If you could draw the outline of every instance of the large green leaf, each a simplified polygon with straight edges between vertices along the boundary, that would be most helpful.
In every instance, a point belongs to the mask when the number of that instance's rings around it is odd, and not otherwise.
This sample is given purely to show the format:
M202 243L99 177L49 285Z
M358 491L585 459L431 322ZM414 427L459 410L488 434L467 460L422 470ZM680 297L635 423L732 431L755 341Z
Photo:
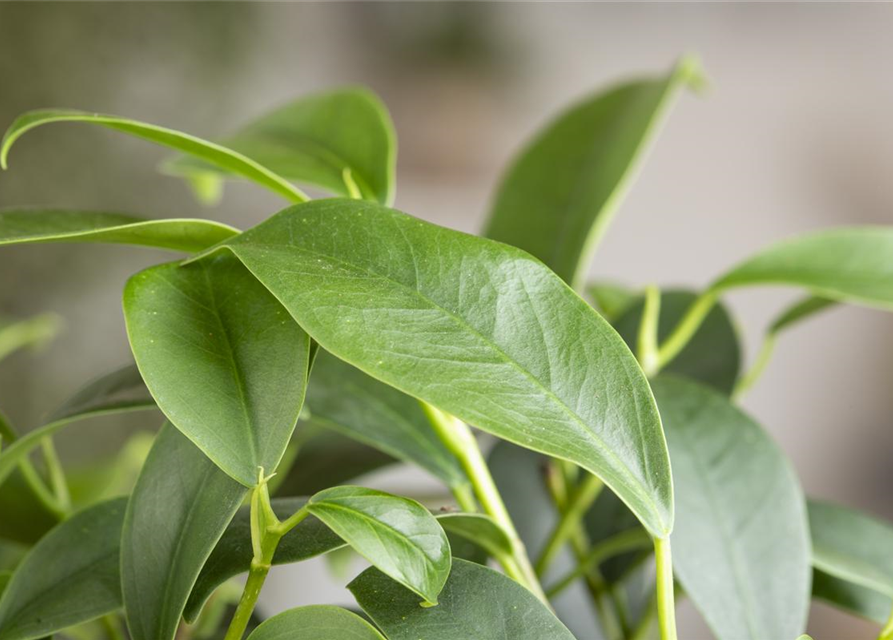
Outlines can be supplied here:
M93 124L123 132L190 155L224 170L246 178L277 193L294 202L304 202L308 197L282 177L255 161L227 148L178 131L121 117L73 110L62 110L46 109L27 112L17 118L10 126L0 143L0 168L6 169L9 150L17 139L30 130L42 125L61 122L79 122Z
M645 149L677 89L699 78L696 64L687 58L666 76L629 82L587 99L564 113L539 134L514 162L499 188L485 235L523 249L538 257L574 288L579 288L586 266L629 185Z
M717 304L709 313L695 334L686 346L666 368L665 372L680 374L713 387L727 394L732 392L739 373L741 357L741 351L737 331L730 315L723 305ZM662 292L658 332L658 337L661 342L668 337L698 296L693 292L678 290ZM629 307L613 324L632 349L636 343L645 300L641 298Z
M353 581L348 587L362 608L390 640L445 640L470 639L479 640L574 640L573 636L551 612L527 589L504 575L474 563L456 559L437 607L422 608L413 594L374 568L370 568Z
M140 245L186 252L200 251L238 234L237 230L221 223L199 219L176 219L148 220L121 214L97 212L52 210L0 210L0 246L5 245L32 243L85 242Z
M433 225L379 205L353 200L324 200L291 207L228 243L229 247L274 294L322 347L367 373L501 438L574 462L603 478L656 536L666 536L672 528L672 491L668 456L660 422L648 383L630 351L606 321L539 261L512 247Z
M222 142L224 146L258 162L286 178L297 182L321 187L337 195L352 196L352 189L347 182L352 181L363 198L389 204L393 201L396 152L396 141L392 123L385 107L375 95L363 88L349 87L300 98L256 120ZM165 164L164 170L175 175L183 175L214 191L219 190L220 177L235 173L226 167L212 166L193 157L182 157Z
M200 571L247 493L246 489L220 470L178 430L167 423L159 433L128 503L121 543L121 582L128 626L132 640L173 640L186 603Z
M723 395L697 383L680 378L658 378L653 385L664 422L673 463L673 473L677 499L677 523L672 537L675 572L686 592L720 640L792 638L804 631L809 602L811 569L809 533L804 496L791 466L766 433Z
M784 285L804 288L817 296L837 301L849 302L893 310L893 227L854 227L827 230L791 239L772 246L740 264L711 285L712 291L719 292L736 287L758 285Z
M893 601L891 597L877 591L830 575L819 570L815 570L813 574L813 585L812 589L813 597L856 615L883 625L889 619L890 613L893 608Z
M434 604L450 572L451 561L450 546L444 531L427 509L415 501L374 490L358 487L344 486L324 490L310 498L306 509L336 533L356 551L384 573L420 596L428 603Z
M76 514L56 527L37 543L18 567L0 600L0 640L26 640L38 638L92 619L118 609L122 603L119 576L119 549L126 499L120 498L95 505Z
M172 263L155 266L130 278L124 293L124 309L130 343L143 378L165 416L225 472L248 487L256 485L259 466L269 473L277 467L294 429L303 401L308 369L309 339L272 295L232 256L224 254L182 267Z
M436 436L417 400L367 375L361 371L325 352L320 352L316 358L307 391L306 408L310 423L335 430L408 462L419 465L452 487L468 483L467 479L457 459Z
M264 622L248 636L248 640L386 640L383 636L371 625L358 615L336 606L320 605L310 605L289 610L272 617Z

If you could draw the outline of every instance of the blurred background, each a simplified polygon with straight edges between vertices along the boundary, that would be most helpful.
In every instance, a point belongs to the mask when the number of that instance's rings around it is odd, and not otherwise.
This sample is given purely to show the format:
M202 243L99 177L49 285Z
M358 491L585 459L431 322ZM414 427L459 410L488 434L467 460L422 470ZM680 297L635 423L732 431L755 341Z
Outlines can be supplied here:
M830 225L893 223L893 81L893 5L870 4L392 4L162 3L0 3L0 125L5 128L22 110L54 106L117 113L214 138L300 94L347 83L368 84L389 104L399 137L397 208L465 232L479 230L503 167L523 142L567 103L624 76L665 72L686 51L700 55L712 84L705 96L680 99L593 262L592 274L638 286L648 283L702 287L721 271L776 238ZM893 322L887 314L844 306L820 316L782 338L774 359L744 404L790 455L810 495L841 501L893 519ZM83 383L130 360L119 302L123 282L136 270L170 257L150 250L93 245L10 247L0 252L0 317L17 318L49 310L63 316L65 333L39 353L21 352L0 364L0 406L24 430ZM185 184L154 171L165 152L151 145L93 127L58 125L31 133L11 154L10 170L0 175L0 205L38 205L118 211L153 217L208 216L245 228L277 211L285 203L249 184L228 184L222 204L209 211L196 204ZM263 603L267 613L309 602L349 602L350 597L319 561L273 572ZM751 360L767 323L795 293L762 289L730 296ZM122 446L128 429L110 428L108 422L71 430L57 442L64 459L88 465L97 452ZM812 624L822 638L854 637L870 628L818 604ZM428 478L392 472L369 479L368 485L433 488ZM694 612L684 612L681 638L707 637ZM131 416L109 421L132 429L154 426Z

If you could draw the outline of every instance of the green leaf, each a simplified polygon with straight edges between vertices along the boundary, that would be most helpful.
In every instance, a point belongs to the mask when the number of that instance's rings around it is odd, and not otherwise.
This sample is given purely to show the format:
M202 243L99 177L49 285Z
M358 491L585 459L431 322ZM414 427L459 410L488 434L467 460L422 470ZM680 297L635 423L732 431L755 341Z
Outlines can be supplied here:
M118 609L122 603L119 576L119 549L126 499L118 498L91 507L76 514L56 527L35 545L17 569L0 600L0 640L25 640L37 638L92 619Z
M416 501L374 490L359 487L343 486L325 490L311 497L306 506L307 510L336 533L356 551L381 571L425 599L426 603L434 604L450 572L451 559L449 542L442 528L430 513Z
M876 591L893 598L893 527L877 519L849 508L811 500L809 504L809 516L813 547L813 565L824 573Z
M575 289L579 289L586 267L634 176L643 154L672 98L683 85L697 83L700 77L696 61L685 59L666 76L633 81L587 99L565 112L536 137L514 162L499 188L486 230L486 236L524 249L540 259Z
M405 461L419 465L451 487L467 484L467 479L457 459L436 436L417 400L379 381L325 352L317 355L307 391L306 406L310 424L332 429Z
M173 640L184 608L201 569L242 502L247 490L220 470L180 432L166 423L158 435L128 503L121 543L121 582L128 626L132 640Z
M772 324L770 328L769 333L773 335L777 334L806 319L836 304L833 300L823 298L808 296L792 305L781 314L777 318Z
M70 424L87 418L110 414L155 408L155 402L149 394L136 367L128 366L101 377L84 387L66 401L49 416L47 423L19 438L0 453L0 483L4 482L26 456L38 446L44 437L49 436Z
M13 574L11 571L7 571L3 570L5 571L0 571L0 598L1 598Z
M888 620L893 604L891 597L876 591L830 575L819 570L814 570L812 592L814 597L856 615L878 623L883 624Z
M363 198L389 204L393 201L396 152L396 137L386 108L374 94L364 88L348 87L300 98L260 118L222 141L223 145L267 167L285 178L301 183L317 186L337 195L352 196L351 180ZM222 177L235 173L224 167L210 165L193 157L181 157L165 164L163 168L168 173L185 176L212 194L219 189Z
M679 374L713 387L728 395L732 392L739 374L741 359L741 352L738 334L730 314L723 305L717 304L711 310L695 334L686 346L666 368L666 372ZM659 342L665 341L697 298L696 293L680 290L662 291L658 334ZM635 347L645 299L640 297L613 325L631 348Z
M0 361L19 349L30 347L39 349L49 343L58 334L62 327L62 321L57 315L45 312L20 321L0 325Z
M190 253L204 250L237 234L237 230L221 223L199 219L176 219L148 220L121 214L97 212L52 210L0 210L0 246L29 243L85 242L140 245Z
M158 405L170 421L230 476L249 487L256 485L259 466L270 472L276 469L294 429L304 397L308 369L309 339L271 294L232 256L224 254L185 266L172 263L155 266L132 277L124 290L124 309L130 343L142 376Z
M474 543L482 548L494 558L503 558L513 553L513 546L509 537L501 526L491 517L483 514L465 513L447 513L438 516L437 520L447 533L456 535Z
M609 282L593 282L588 285L587 291L593 300L595 308L612 324L631 306L638 300L642 299L641 291L636 291L624 286Z
M324 605L310 605L289 610L268 619L249 635L248 640L386 640L378 631L361 617L340 607Z
M653 535L666 536L672 528L672 492L668 457L659 418L648 383L628 348L603 318L537 260L512 247L433 225L375 204L351 200L325 200L292 207L231 241L228 246L283 304L322 347L374 377L482 429L523 446L573 461L601 477L635 512Z
M282 177L251 159L227 148L178 131L121 117L73 110L44 109L27 112L18 117L7 130L0 144L0 168L6 169L9 150L17 139L30 130L42 125L61 122L77 122L93 124L122 132L182 152L254 182L275 192L294 202L307 201L308 197Z
M652 383L664 423L672 459L677 499L677 523L672 538L675 572L683 587L720 640L733 640L796 637L805 627L810 595L810 545L805 502L800 485L788 461L764 431L724 396L697 383L667 376Z
M59 515L41 501L18 468L14 468L6 477L0 489L0 539L27 545L33 544L40 539L59 522Z
M759 285L785 285L805 288L813 295L840 302L849 302L889 310L893 309L893 227L853 227L827 230L791 239L774 245L740 264L710 286L715 293L737 287Z
M185 608L184 617L189 622L193 622L198 616L204 604L216 588L230 578L246 572L250 569L253 552L251 536L250 510L247 506L239 509L202 568ZM307 518L282 537L273 558L273 565L296 563L345 546L345 542L317 518ZM284 498L270 501L275 513L281 519L285 519L300 510L307 502L307 498Z
M541 601L524 587L504 575L474 563L456 559L437 607L422 608L413 594L374 568L365 571L348 586L359 604L390 640L455 640L459 639L492 640L574 640L572 635Z

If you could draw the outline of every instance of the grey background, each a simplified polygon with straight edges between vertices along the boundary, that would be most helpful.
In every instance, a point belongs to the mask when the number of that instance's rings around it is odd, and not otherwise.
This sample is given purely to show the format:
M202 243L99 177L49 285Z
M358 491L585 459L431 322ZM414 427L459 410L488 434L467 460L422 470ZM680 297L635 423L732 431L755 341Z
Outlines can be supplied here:
M0 125L29 108L57 106L119 113L212 137L297 95L344 83L368 84L388 102L400 137L397 207L423 218L466 231L478 230L503 166L522 142L567 102L630 74L664 72L682 52L698 52L713 83L706 97L683 96L595 258L592 274L638 285L652 282L701 286L735 261L785 235L832 225L890 223L893 212L893 81L893 4L470 4L0 3ZM782 337L775 359L743 405L769 430L792 459L809 494L852 504L891 518L893 323L887 314L841 307ZM0 315L18 317L50 309L64 316L68 330L41 354L21 353L0 364L0 405L25 429L84 381L128 360L118 294L129 273L166 257L140 248L61 246L7 248L0 252ZM194 202L184 185L153 170L166 153L150 145L90 127L60 125L30 134L11 153L11 169L0 176L0 206L31 204L125 211L148 216L210 216L246 228L276 211L284 203L250 185L230 185L221 207L206 211ZM348 601L339 581L329 578L320 562L274 572L264 598L268 612L305 602ZM768 320L794 293L761 290L730 295L751 359ZM119 420L69 433L60 444L68 460L86 462L100 448L112 449L124 440ZM818 605L813 626L818 638L869 637L871 628ZM431 481L407 472L368 480L372 483L429 490ZM683 638L706 637L690 610L683 615Z

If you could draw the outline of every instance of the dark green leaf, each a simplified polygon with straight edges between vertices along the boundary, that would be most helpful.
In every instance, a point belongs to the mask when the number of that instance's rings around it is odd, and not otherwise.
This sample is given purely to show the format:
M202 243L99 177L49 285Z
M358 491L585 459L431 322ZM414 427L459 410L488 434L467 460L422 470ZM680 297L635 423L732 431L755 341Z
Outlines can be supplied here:
M682 586L720 640L795 638L805 627L810 595L810 544L805 502L800 485L788 461L763 430L719 393L697 383L668 376L652 383L664 422L673 463L673 474L677 498L677 523L672 538L675 572Z
M323 348L375 377L501 438L574 462L600 476L629 505L653 535L666 536L672 528L672 491L667 453L658 415L647 381L631 353L609 324L543 265L521 250L426 223L394 210L354 200L326 200L291 207L227 244Z
M680 87L698 81L697 64L686 58L667 76L629 82L587 99L564 113L537 136L515 161L500 186L485 234L489 237L524 249L540 259L576 289L593 254L632 178L641 157L672 97Z
M0 598L1 598L13 574L11 571L2 570L4 571L0 571Z
M834 577L819 570L815 570L813 574L813 581L812 592L814 597L858 616L883 624L887 621L893 608L893 601L890 597L879 592L839 578Z
M0 144L0 168L6 169L9 150L15 141L26 132L41 125L60 122L80 122L93 124L120 131L190 155L224 170L246 178L277 193L294 202L304 202L308 197L282 177L251 159L224 147L178 131L115 116L71 110L56 110L48 109L28 112L18 117L7 130Z
M510 539L503 528L492 518L483 514L461 513L447 513L437 517L438 522L448 534L454 534L473 542L488 552L492 557L497 558L509 556L513 553L513 546Z
M436 436L417 400L378 381L326 352L318 354L307 390L306 407L310 423L335 430L405 461L419 465L451 487L467 484L467 479L457 459Z
M124 309L130 343L142 375L160 408L169 420L230 476L247 486L256 485L259 466L270 472L276 469L292 434L303 402L308 369L309 339L274 298L233 256L224 254L182 267L172 263L155 266L132 277L124 292Z
M345 486L325 490L311 497L307 504L307 510L327 525L355 550L381 571L419 595L429 603L437 603L437 598L450 572L451 560L449 542L442 528L426 508L412 500L365 488Z
M80 211L41 210L0 210L0 246L27 243L82 242L129 244L168 249L185 252L194 252L204 250L237 234L237 230L221 223L199 219L178 219L148 220L120 214Z
M126 499L118 498L89 508L76 514L56 527L33 548L16 570L0 601L0 640L25 640L37 638L92 619L118 609L122 603L119 576L119 549Z
M711 310L689 343L667 367L664 371L682 375L716 388L726 394L731 394L739 374L741 353L737 331L729 313L723 305L717 304ZM658 333L658 338L662 343L669 336L697 297L693 292L677 290L662 292ZM635 346L645 300L641 298L615 322L615 328L631 347Z
M527 589L504 575L482 566L456 559L437 607L425 608L419 607L417 597L376 569L370 567L348 586L362 608L390 640L574 640L573 636L551 612Z
M352 196L352 191L346 180L352 180L363 198L389 204L393 201L396 142L392 123L385 107L375 95L363 88L343 88L298 99L250 124L234 135L223 140L223 145L267 167L287 179L321 187L337 195ZM166 172L200 180L201 188L214 190L221 177L235 173L224 167L216 167L189 157L184 157L165 164ZM345 169L351 173L345 179Z
M121 581L128 626L133 640L170 640L174 637L183 611L200 571L247 493L246 489L220 470L178 430L167 423L159 433L129 501L122 535L121 564Z
M380 633L360 616L339 607L323 605L310 605L289 610L268 619L249 635L248 640L386 640Z
M28 545L35 543L59 522L59 515L48 508L38 497L19 469L13 468L12 472L7 476L0 489L0 539L6 540Z

